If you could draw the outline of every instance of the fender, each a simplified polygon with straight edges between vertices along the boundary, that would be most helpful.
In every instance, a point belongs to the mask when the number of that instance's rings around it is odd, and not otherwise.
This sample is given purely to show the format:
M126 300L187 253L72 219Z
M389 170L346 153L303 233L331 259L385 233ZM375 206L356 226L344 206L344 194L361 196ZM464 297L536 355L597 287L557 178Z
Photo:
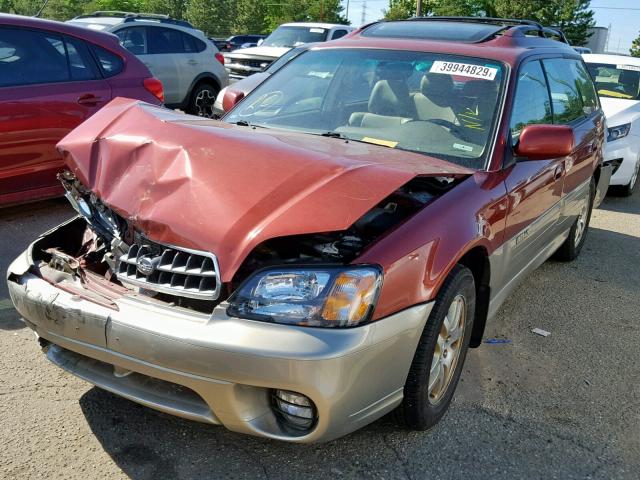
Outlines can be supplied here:
M453 267L469 252L480 246L490 256L504 241L508 203L505 184L502 180L502 172L493 173L477 172L431 203L395 230L373 245L353 263L378 263L384 268L385 280L374 316L377 319L387 316L407 306L426 302L434 299L440 287ZM452 227L448 217L457 219Z

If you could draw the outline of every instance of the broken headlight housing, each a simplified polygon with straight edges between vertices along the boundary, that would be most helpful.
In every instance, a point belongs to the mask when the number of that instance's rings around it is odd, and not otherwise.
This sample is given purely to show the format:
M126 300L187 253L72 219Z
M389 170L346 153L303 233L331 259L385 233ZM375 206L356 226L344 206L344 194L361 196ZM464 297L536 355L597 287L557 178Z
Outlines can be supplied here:
M228 300L229 304L227 311L229 315L241 318L287 324L324 327L349 327L368 322L371 318L382 284L382 269L377 266L364 266L332 267L296 267L270 268L256 272L243 283Z

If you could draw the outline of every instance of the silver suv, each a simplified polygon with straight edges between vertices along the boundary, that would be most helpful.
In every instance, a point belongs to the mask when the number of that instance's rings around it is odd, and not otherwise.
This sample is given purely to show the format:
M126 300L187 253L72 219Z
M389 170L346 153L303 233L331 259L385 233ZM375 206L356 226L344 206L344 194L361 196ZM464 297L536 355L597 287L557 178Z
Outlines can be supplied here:
M93 14L76 17L68 22L94 29L111 32L118 36L122 45L135 55L139 57L155 76L163 82L165 97L165 104L169 107L182 109L191 114L208 117L213 116L213 105L218 92L228 84L228 77L224 67L224 59L214 44L206 38L204 34L185 21L173 19L164 15L134 14L119 12L94 12Z

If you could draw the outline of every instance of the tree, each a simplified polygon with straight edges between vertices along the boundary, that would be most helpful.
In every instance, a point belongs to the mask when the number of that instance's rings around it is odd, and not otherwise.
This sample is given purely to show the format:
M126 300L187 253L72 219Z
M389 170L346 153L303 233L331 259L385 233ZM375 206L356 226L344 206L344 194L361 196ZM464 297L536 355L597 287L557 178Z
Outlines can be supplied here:
M537 21L547 26L555 26L561 28L572 45L585 45L590 35L589 28L595 26L594 13L590 8L590 0L529 0L525 2L516 2L512 0L493 0L497 16L512 18L525 18Z
M633 41L630 50L630 55L636 57L640 57L640 33L639 36L634 40Z

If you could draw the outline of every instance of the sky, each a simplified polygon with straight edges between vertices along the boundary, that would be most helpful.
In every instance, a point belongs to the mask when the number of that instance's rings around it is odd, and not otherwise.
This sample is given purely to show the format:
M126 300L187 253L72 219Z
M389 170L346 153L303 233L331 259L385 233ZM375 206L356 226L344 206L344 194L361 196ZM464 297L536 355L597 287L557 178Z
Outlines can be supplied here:
M595 13L596 26L610 27L608 51L620 53L628 53L631 43L640 33L640 0L591 0L591 7ZM357 26L361 24L363 9L366 5L365 14L365 23L379 19L382 15L382 10L388 7L388 0L342 0L342 4L346 8L348 2L349 6L348 16L352 25Z

